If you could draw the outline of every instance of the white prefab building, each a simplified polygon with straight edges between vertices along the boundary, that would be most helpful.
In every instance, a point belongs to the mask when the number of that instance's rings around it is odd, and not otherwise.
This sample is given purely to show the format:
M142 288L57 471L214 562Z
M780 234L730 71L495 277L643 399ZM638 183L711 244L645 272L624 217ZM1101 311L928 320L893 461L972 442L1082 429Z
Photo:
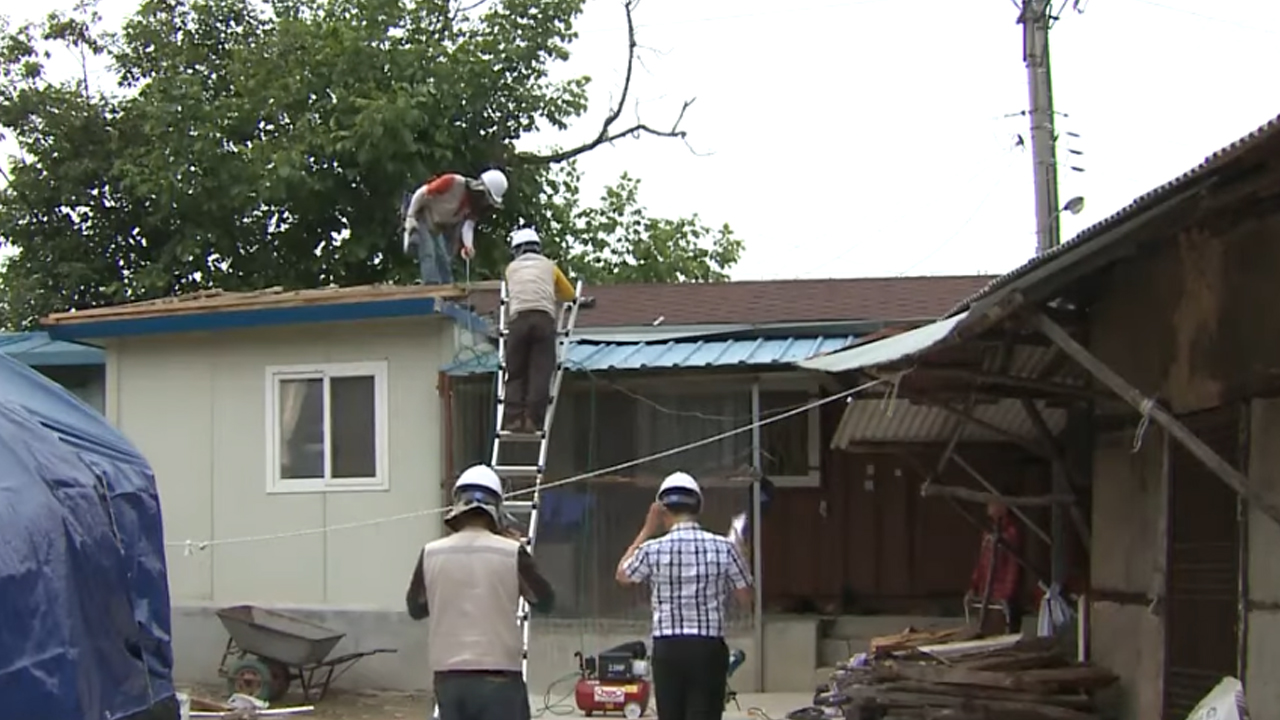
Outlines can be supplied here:
M430 512L444 502L441 403L437 384L440 370L484 323L456 302L453 289L369 287L293 292L223 293L56 315L46 321L52 337L96 343L106 350L106 416L147 456L157 476L164 514L178 675L184 681L213 681L227 637L213 610L242 603L289 609L349 635L334 654L389 646L400 653L372 657L354 667L348 678L382 687L425 687L425 631L404 614L404 593L417 551L440 532L439 515Z

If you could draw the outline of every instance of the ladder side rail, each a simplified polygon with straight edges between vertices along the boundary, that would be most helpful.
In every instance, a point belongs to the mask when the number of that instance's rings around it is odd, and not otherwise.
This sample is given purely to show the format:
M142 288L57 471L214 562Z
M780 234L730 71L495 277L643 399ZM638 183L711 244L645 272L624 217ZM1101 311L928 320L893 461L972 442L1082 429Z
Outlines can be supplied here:
M508 305L509 301L507 284L504 278L500 285L500 294L497 348L496 347L498 365L495 374L495 395L496 407L490 458L490 468L498 465L500 459L501 431L505 415L506 399L506 379L507 371L505 359L506 338L508 326Z

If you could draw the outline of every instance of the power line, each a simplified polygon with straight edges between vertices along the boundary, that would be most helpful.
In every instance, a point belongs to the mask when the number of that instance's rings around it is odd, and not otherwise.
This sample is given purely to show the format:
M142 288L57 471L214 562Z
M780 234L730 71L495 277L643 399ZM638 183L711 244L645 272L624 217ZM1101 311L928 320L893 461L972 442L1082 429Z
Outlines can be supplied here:
M541 485L540 490L551 489L632 468L646 463L675 455L780 421L839 400L847 398L881 384L896 382L892 378L875 380L807 404L793 410L676 447L610 466ZM186 554L213 546L267 541L329 533L333 531L354 529L437 514L444 514L450 506L427 509L369 520L275 534L199 541L165 542L166 547L183 548ZM504 498L509 499L534 492L537 488L531 487L509 493Z
M1262 34L1273 35L1280 34L1276 31L1261 23L1253 24L1246 24L1242 22L1210 15L1193 10L1161 3L1154 0L1130 0L1132 1L1167 11L1186 15L1234 27L1238 29Z

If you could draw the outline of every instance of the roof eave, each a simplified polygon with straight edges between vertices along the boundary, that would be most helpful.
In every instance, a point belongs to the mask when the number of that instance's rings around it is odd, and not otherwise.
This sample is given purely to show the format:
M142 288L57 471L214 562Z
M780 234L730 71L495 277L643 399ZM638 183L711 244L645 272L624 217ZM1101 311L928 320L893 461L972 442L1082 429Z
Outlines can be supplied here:
M488 323L477 315L459 304L433 297L419 297L342 303L258 307L198 313L192 312L147 315L142 317L89 318L80 319L64 316L55 320L47 319L44 328L53 339L73 341L77 340L235 330L277 326L399 318L432 315L445 315L469 331L487 333L489 329Z

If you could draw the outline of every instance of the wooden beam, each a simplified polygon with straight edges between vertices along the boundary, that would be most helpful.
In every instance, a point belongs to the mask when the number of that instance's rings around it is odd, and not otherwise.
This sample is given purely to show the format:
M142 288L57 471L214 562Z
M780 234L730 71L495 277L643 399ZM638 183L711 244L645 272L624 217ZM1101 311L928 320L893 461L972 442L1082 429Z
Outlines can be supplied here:
M954 460L960 466L992 494L999 495L999 491L977 470L960 456L956 454ZM1032 521L1024 512L1014 505L1010 505L1010 510L1046 543L1052 546L1052 539L1050 535Z
M1159 425L1237 493L1268 516L1275 524L1280 525L1280 507L1249 483L1248 478L1228 463L1153 399L1144 395L1081 345L1056 323L1039 312L1032 321L1044 335L1057 344L1079 364L1136 410Z
M978 491L959 487L931 484L922 486L922 495L928 497L949 497L971 502L980 503L999 502L1010 507L1046 507L1061 504L1070 504L1074 499L1067 495L1017 496L1008 496L997 493Z
M1088 387L1077 387L1036 379L976 371L963 368L930 366L919 366L913 373L925 379L936 377L960 380L983 386L1021 389L1056 398L1071 398L1089 401L1098 399L1100 393Z

